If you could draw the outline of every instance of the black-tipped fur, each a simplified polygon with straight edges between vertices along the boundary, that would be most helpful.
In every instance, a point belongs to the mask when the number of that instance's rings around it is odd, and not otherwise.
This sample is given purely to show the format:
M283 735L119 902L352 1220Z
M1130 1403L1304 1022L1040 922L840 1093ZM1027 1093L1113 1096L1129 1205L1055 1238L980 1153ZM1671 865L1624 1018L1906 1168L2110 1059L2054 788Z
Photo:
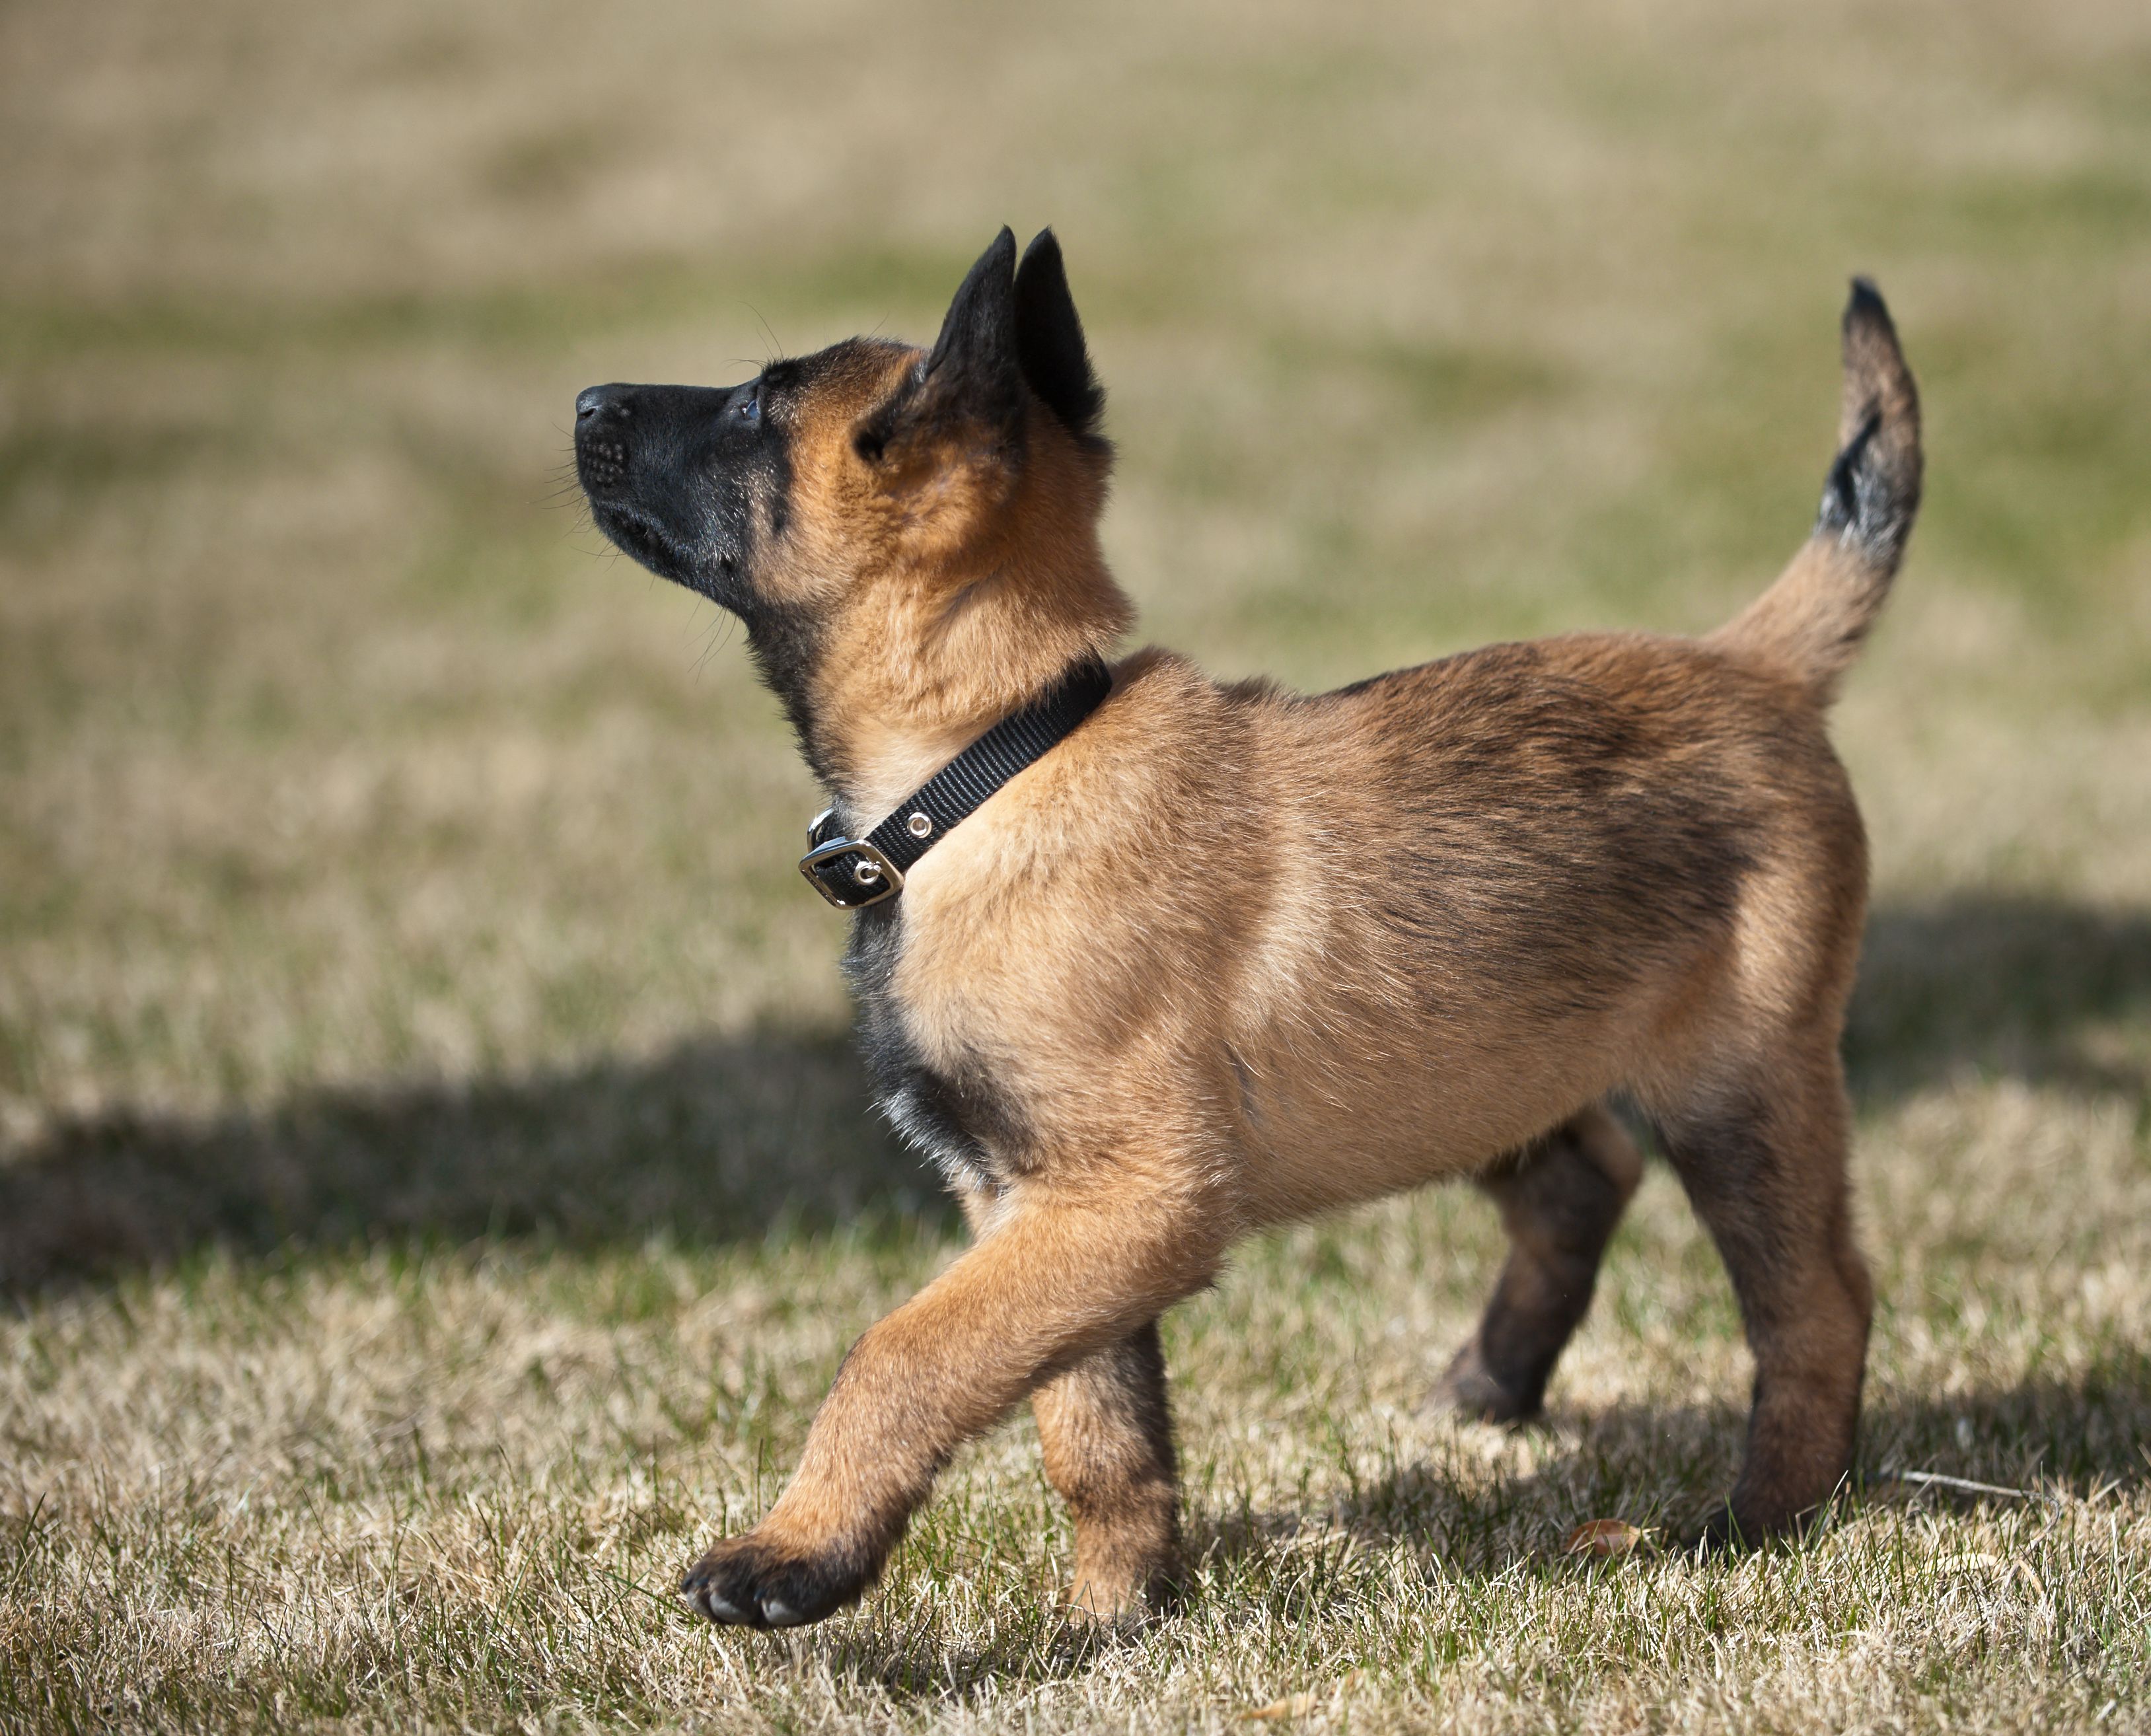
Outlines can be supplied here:
M1106 397L1089 357L1082 326L1068 285L1060 245L1050 228L1040 231L1028 246L1017 269L1015 285L1015 340L1024 378L1035 393L1071 433L1094 448L1105 447L1100 431Z
M926 367L919 406L930 419L944 423L959 419L1020 437L1023 412L1023 377L1018 356L1015 291L1015 242L1012 230L1005 225L970 270L953 300Z
M1842 320L1843 370L1837 454L1830 470L1814 532L1774 586L1706 642L1791 679L1826 704L1885 604L1921 499L1921 462L1920 401L1887 310L1871 281L1856 278Z
M1895 571L1920 501L1921 484L1916 391L1901 362L1895 328L1885 305L1871 280L1855 276L1842 322L1845 377L1840 451L1828 477L1818 516L1816 534L1854 540L1873 565Z
M870 463L904 454L919 441L944 441L958 436L1010 463L1020 458L1024 442L1025 382L1018 347L1015 234L1005 225L968 272L950 304L934 347L903 386L853 433L853 448Z
M1105 456L1111 448L1099 432L1106 397L1092 367L1057 241L1050 229L1038 234L1016 264L1013 232L1005 226L968 273L950 305L936 343L914 377L856 431L854 447L868 462L878 462L914 434L965 428L1012 460L1025 446L1026 388L1087 450Z

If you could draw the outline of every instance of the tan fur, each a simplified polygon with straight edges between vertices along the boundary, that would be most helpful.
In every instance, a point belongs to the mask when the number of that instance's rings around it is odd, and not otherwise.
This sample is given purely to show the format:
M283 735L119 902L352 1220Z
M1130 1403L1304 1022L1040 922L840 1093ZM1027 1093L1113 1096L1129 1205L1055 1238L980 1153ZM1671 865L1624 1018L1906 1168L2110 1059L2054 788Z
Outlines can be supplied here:
M817 382L798 418L808 438L795 463L794 538L775 587L778 594L827 611L829 638L814 697L846 798L859 813L884 812L1000 716L1025 702L1078 656L1111 649L1133 623L1133 609L1107 574L1096 534L1106 478L1059 429L1042 428L1020 473L1011 479L989 455L944 441L893 454L887 467L867 464L850 448L856 422L919 364L921 352L889 345L873 357L878 366Z
M1159 1597L1176 1570L1172 1456L1155 1321L1212 1278L1240 1235L1436 1179L1480 1177L1501 1204L1514 1249L1485 1322L1444 1382L1446 1399L1490 1415L1527 1411L1576 1319L1642 1160L1602 1103L1622 1092L1652 1120L1732 1271L1759 1364L1749 1455L1726 1523L1754 1534L1791 1523L1828 1497L1848 1464L1871 1298L1852 1235L1844 1169L1848 1114L1836 1050L1863 921L1867 861L1858 811L1825 733L1821 705L1887 580L1848 531L1821 529L1778 587L1705 641L1596 633L1480 650L1315 698L1215 682L1168 652L1128 657L1100 709L920 859L886 926L888 1014L924 1070L990 1086L970 1251L855 1345L813 1427L796 1477L759 1526L713 1549L689 1579L698 1605L722 1619L779 1622L819 1615L868 1585L950 1452L1032 1396L1050 1475L1076 1515L1078 1604L1126 1614ZM793 407L789 518L757 582L815 618L809 744L852 822L865 825L1081 655L1109 650L1131 615L1098 551L1106 461L1033 405L1020 463L949 415L863 451L858 431L924 378L923 352L874 345L822 374ZM1894 347L1848 332L1848 430L1880 405L1879 453L1916 471L1916 408Z

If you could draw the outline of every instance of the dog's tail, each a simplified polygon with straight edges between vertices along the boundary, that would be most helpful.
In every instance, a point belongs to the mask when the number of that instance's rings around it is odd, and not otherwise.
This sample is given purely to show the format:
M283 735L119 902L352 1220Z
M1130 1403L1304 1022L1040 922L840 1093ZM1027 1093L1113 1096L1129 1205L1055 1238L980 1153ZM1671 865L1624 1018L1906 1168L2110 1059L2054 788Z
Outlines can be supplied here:
M1763 665L1804 686L1818 704L1827 704L1885 602L1921 499L1922 463L1918 397L1888 311L1871 281L1855 277L1843 319L1843 386L1838 454L1829 473L1814 532L1771 588L1707 641L1746 661Z

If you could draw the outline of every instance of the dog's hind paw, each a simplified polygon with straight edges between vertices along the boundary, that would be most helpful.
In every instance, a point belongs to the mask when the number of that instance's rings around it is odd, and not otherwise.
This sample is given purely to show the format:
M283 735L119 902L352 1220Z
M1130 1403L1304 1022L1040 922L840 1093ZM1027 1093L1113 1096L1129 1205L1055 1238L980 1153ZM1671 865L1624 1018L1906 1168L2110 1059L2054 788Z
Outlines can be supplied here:
M1458 1352L1430 1394L1424 1408L1430 1412L1444 1412L1476 1420L1506 1424L1526 1421L1540 1414L1541 1395L1519 1393L1505 1384L1485 1366L1475 1334Z

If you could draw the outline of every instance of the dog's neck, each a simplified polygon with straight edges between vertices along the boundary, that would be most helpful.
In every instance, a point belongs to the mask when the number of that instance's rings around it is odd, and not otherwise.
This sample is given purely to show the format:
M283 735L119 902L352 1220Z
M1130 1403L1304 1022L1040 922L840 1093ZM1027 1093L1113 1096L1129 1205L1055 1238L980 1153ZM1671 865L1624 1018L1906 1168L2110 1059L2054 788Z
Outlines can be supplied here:
M825 777L848 826L870 827L1000 719L1034 702L1086 658L1106 659L1128 627L1133 611L1100 559L1092 557L1086 571L1059 576L988 571L923 600L910 586L889 586L884 603L828 649L810 728L809 754ZM910 647L904 655L888 655L898 645Z

